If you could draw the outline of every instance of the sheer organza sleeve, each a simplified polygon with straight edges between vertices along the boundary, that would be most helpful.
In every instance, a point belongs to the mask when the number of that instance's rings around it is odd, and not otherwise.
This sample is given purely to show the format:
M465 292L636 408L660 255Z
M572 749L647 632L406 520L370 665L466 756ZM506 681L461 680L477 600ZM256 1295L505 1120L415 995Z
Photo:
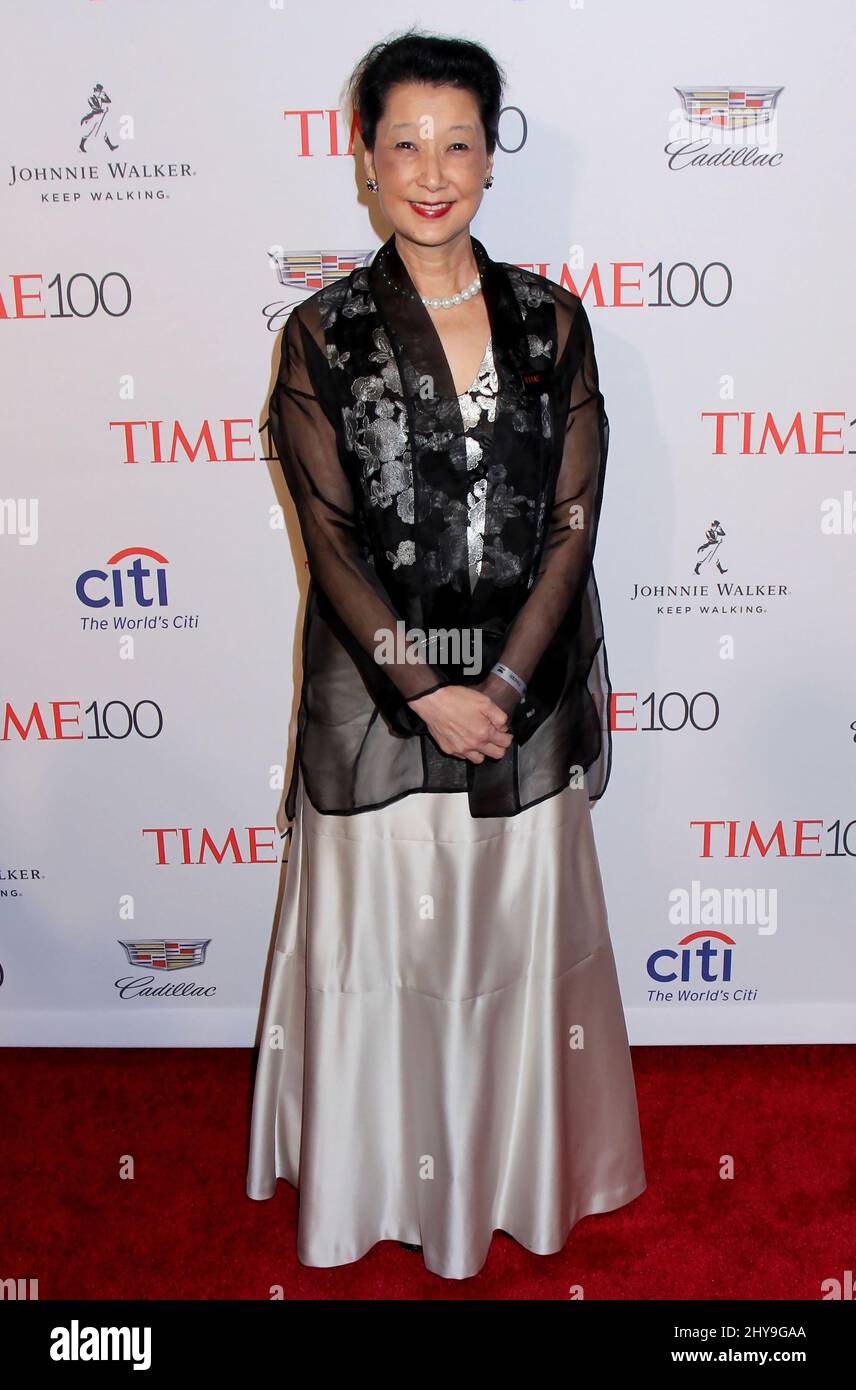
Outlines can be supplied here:
M270 435L297 512L311 575L327 618L361 670L374 699L394 730L407 737L425 728L424 721L405 703L450 682L423 660L378 663L375 658L383 632L396 632L400 619L373 565L367 560L368 548L362 541L359 515L351 485L341 465L334 422L334 398L326 388L324 375L332 370L313 333L301 318L300 306L292 310L281 335L281 356L277 379L269 404Z
M577 305L564 355L564 368L573 371L561 461L543 549L533 585L525 601L507 631L499 660L529 684L544 654L578 601L582 601L593 562L608 445L609 426L601 391L592 334L588 317L581 301ZM486 692L512 716L522 697L502 679L493 674L484 685Z

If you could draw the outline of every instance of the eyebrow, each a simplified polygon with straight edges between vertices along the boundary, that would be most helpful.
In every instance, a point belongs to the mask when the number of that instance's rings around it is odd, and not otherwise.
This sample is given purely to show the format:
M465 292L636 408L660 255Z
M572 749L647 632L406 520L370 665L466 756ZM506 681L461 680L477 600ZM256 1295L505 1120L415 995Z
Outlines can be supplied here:
M390 127L391 131L404 128L411 128L417 126L419 122L399 122ZM474 130L472 123L458 123L447 128L451 131L454 130Z

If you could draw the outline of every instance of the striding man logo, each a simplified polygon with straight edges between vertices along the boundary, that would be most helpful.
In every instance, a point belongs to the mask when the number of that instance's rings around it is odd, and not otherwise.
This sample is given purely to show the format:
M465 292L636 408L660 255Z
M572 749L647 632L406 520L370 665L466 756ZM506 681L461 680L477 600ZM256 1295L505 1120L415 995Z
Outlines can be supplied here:
M700 557L694 567L694 574L699 575L702 566L714 561L719 572L724 574L728 571L722 566L719 556L719 551L726 533L719 520L714 520L706 531L706 539L697 549L697 553Z
M119 144L111 142L105 124L111 105L111 99L99 82L94 88L88 99L89 110L80 120L82 134L79 144L80 151L86 153L87 142L101 133L108 147L115 151Z

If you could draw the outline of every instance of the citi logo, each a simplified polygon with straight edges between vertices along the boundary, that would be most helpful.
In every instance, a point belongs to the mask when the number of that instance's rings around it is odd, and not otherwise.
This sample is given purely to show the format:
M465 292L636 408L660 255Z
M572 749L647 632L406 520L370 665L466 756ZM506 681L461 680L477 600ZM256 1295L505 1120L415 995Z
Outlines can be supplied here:
M151 1363L151 1328L82 1326L77 1319L73 1319L69 1327L57 1326L51 1329L50 1358L55 1361L132 1361L134 1370L150 1369Z
M95 609L132 607L142 608L167 606L167 558L152 549L141 547L128 547L115 553L107 559L105 568L92 568L81 573L76 582L76 596L86 607Z
M732 978L732 949L736 943L734 939L724 933L709 930L691 933L680 940L675 947L662 948L653 952L647 960L647 974L659 984L702 982L707 983L719 982L728 983Z

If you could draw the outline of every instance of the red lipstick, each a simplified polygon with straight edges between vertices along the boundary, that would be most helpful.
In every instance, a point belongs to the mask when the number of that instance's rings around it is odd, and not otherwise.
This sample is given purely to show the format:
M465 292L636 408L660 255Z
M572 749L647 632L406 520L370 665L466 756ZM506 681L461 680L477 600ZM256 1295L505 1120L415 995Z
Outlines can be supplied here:
M447 214L453 205L453 202L441 202L426 204L421 204L410 201L410 205L414 212L418 215L429 220L435 220Z

